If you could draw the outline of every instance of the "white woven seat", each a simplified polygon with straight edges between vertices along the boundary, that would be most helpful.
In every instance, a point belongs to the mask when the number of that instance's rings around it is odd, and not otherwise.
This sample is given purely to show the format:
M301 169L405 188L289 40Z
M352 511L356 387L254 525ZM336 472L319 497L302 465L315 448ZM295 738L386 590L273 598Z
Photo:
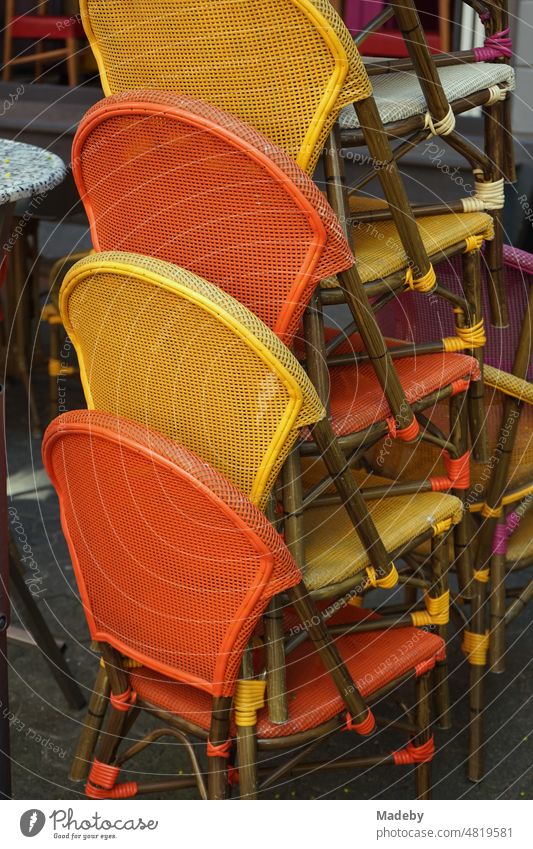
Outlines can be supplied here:
M375 100L384 124L406 119L414 115L423 114L427 111L427 105L415 71L405 71L394 73L371 76ZM492 63L472 63L439 68L440 76L447 99L451 102L496 85L512 90L515 86L514 70L508 65ZM340 113L340 125L343 130L353 130L359 128L359 123L353 106L348 106Z

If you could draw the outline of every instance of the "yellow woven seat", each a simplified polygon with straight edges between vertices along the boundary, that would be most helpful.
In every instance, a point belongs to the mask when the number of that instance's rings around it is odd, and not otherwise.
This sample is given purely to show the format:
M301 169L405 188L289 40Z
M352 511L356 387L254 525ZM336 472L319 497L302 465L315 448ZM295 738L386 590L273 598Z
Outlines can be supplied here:
M407 267L408 259L397 230L392 221L356 223L352 231L356 266L363 282L371 282L388 276ZM469 236L480 235L489 240L493 238L493 220L487 213L473 213L451 214L421 217L417 221L426 251L429 256L463 241ZM374 202L363 198L360 207L361 211L374 207ZM328 286L339 285L332 277L328 282Z
M338 583L358 574L369 565L369 557L345 511L340 504L336 506L317 507L307 510L304 515L305 539L305 561L304 580L308 590L316 590L328 585ZM451 518L454 524L460 521L462 513L461 502L453 496L437 493L419 493L414 496L395 496L368 503L369 512L388 551L392 551L433 527L439 522Z

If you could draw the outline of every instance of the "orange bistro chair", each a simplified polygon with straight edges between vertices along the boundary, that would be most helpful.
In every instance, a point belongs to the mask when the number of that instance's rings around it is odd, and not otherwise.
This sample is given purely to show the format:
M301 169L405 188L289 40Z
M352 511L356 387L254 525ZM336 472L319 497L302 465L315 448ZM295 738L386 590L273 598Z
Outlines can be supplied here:
M302 169L312 174L342 107L353 104L368 146L374 171L379 177L394 221L357 222L350 228L351 213L343 178L338 139L334 132L325 152L326 187L331 205L353 238L359 266L339 284L335 277L323 284L321 296L323 304L354 303L356 275L375 299L375 310L388 303L395 293L409 287L428 293L434 292L451 300L464 346L482 360L482 317L476 310L476 285L480 244L493 236L492 218L484 212L474 212L423 217L415 221L372 94L371 83L350 33L327 0L219 0L215 3L198 3L194 0L167 0L164 4L118 0L81 0L79 11L99 68L105 95L145 88L179 92L208 102L243 119L288 153ZM429 258L465 252L465 289L469 306L467 314L437 282ZM394 412L399 417L398 430L403 430L413 419L401 397ZM471 388L471 402L481 416L482 385ZM332 352L343 342L340 336L332 342ZM442 351L443 343L440 339L435 348Z
M329 330L330 344L340 335L343 345L328 372L324 367L327 352L320 324L321 309L313 294L320 281L338 274L341 279L358 267L338 220L312 181L289 158L255 130L218 109L183 96L162 92L140 91L111 97L91 108L79 126L73 145L73 173L90 222L93 243L97 251L117 249L150 254L187 268L221 287L251 310L287 344L304 352L298 337L306 309L312 305L306 316L308 371L330 411L333 429L348 451L357 451L388 432L408 441L416 437L420 427L409 410L430 406L436 398L456 396L458 415L464 416L464 406L459 403L471 379L479 376L476 360L458 353L473 329L465 328L439 344L422 346L427 353L415 355L411 346L391 341L387 349L360 284L355 281L360 335L345 336ZM422 485L426 490L464 487L468 458L461 445L450 445L442 435L423 434L446 451L448 474ZM458 308L468 312L468 302L455 294ZM403 428L398 408L404 418L412 417Z
M391 587L399 580L393 558L430 538L439 547L449 528L461 518L461 502L455 497L436 491L372 501L366 506L355 478L346 469L346 463L313 385L293 355L261 321L228 294L190 273L160 260L119 252L95 254L79 262L67 273L60 294L60 312L77 354L88 407L119 415L148 426L196 454L219 471L261 509L267 509L269 497L282 466L304 428L310 428L345 507L336 500L326 508L308 505L303 518L293 490L295 477L291 475L286 492L294 507L284 521L287 544L302 568L307 588L320 600L344 595L343 607L369 585ZM432 577L426 589L423 605L402 615L382 616L382 627L433 624L444 630L448 617L447 576L441 559L436 557L431 561ZM278 672L280 667L268 661L283 630L283 623L274 622L267 636L267 671ZM361 623L357 630L374 630L375 624ZM439 667L439 680L444 679L444 669ZM99 730L95 721L90 736Z
M430 797L430 763L435 750L430 728L429 690L431 670L445 649L440 637L410 627L377 634L354 634L332 642L322 625L291 659L288 677L290 716L284 725L272 723L264 706L265 680L245 675L247 644L272 597L286 591L301 621L318 615L301 582L301 575L281 537L253 503L218 472L179 444L143 426L97 410L65 413L50 425L43 440L43 461L60 499L61 518L91 636L100 643L111 684L109 717L85 789L91 799L123 799L150 792L160 793L197 785L201 798L224 799L238 782L240 797L253 798L259 792L291 773L321 741L343 728L367 737L377 724L369 705L406 680L417 680L417 715L408 719L409 743L394 752L336 759L337 767L416 764L418 798ZM191 761L191 776L118 782L121 769L137 754L166 735L182 744ZM124 750L120 743L140 709L159 720L159 726ZM273 754L289 750L290 758L258 770L257 750ZM206 742L207 780L197 755L198 742ZM236 743L239 770L230 765ZM317 770L332 766L327 760L312 765Z

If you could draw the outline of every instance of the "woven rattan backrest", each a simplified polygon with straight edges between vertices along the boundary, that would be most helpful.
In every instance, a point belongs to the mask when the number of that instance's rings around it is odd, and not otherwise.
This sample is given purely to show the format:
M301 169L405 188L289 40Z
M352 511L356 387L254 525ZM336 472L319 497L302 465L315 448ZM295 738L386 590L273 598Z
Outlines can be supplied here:
M140 91L113 96L92 107L80 124L73 146L74 176L91 224L93 243L97 250L126 250L158 257L189 269L224 289L263 320L286 344L290 344L317 282L352 265L354 259L337 218L310 178L280 149L239 119L209 105L173 93Z
M62 521L92 639L108 642L124 654L170 677L199 687L216 695L231 695L243 650L271 596L299 582L299 572L278 534L246 497L200 459L167 438L134 423L97 411L82 410L66 413L50 425L43 440L43 461L60 498Z
M326 138L341 107L371 95L370 81L350 34L328 0L159 0L81 0L80 7L83 23L99 66L104 92L108 94L142 88L181 92L221 107L259 129L294 158L302 168L312 173Z
M293 355L261 321L224 292L187 271L147 257L119 252L95 254L77 263L66 275L60 294L61 316L78 354L82 382L89 408L107 411L141 423L187 447L220 472L262 508L286 456L296 439L300 428L321 419L325 412L309 379Z

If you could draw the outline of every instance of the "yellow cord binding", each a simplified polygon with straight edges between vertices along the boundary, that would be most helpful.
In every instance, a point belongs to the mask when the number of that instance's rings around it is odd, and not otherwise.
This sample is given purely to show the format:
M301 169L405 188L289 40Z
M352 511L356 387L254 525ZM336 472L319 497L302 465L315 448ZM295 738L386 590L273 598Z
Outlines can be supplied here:
M481 513L484 518L499 518L502 514L502 507L500 506L496 508L491 508L486 502L481 509Z
M406 278L405 282L409 289L425 293L431 292L435 288L436 282L436 275L433 267L431 264L428 272L422 277L415 280L413 276L413 272L411 267L408 268L406 272Z
M465 237L465 247L462 253L468 253L480 250L482 246L485 239L484 235L479 234Z
M395 587L399 579L398 573L394 564L391 564L391 571L381 578L378 578L374 567L368 567L366 571L369 581L372 587L376 588L389 589Z
M238 727L252 727L256 725L257 717L257 711L264 707L266 686L266 681L262 680L248 679L239 679L237 682L234 696L235 722Z
M471 665L482 666L486 666L487 654L489 647L489 635L488 631L484 634L480 634L465 630L463 636L463 640L461 648L463 652L466 656L468 661Z
M450 594L448 589L440 596L432 598L429 594L425 594L424 600L426 607L426 611L415 611L411 613L412 624L416 627L421 627L431 625L446 625L449 621L449 614Z
M62 321L61 317L57 309L51 304L47 304L43 309L41 315L41 320L46 322L52 325L61 325Z
M362 608L364 600L362 596L360 595L355 595L350 598L348 602L349 605L359 608Z
M410 614L413 626L420 627L429 626L433 624L432 618L427 611L415 611Z
M490 570L488 567L481 570L473 570L473 575L474 579L481 583L488 583L490 579Z
M453 524L452 518L447 518L436 523L433 527L433 536L439 536L450 530Z
M444 352L451 353L470 348L476 348L483 347L486 343L486 336L484 328L484 320L482 319L470 327L456 327L457 337L446 337L442 340ZM462 308L454 308L455 314L464 314Z

